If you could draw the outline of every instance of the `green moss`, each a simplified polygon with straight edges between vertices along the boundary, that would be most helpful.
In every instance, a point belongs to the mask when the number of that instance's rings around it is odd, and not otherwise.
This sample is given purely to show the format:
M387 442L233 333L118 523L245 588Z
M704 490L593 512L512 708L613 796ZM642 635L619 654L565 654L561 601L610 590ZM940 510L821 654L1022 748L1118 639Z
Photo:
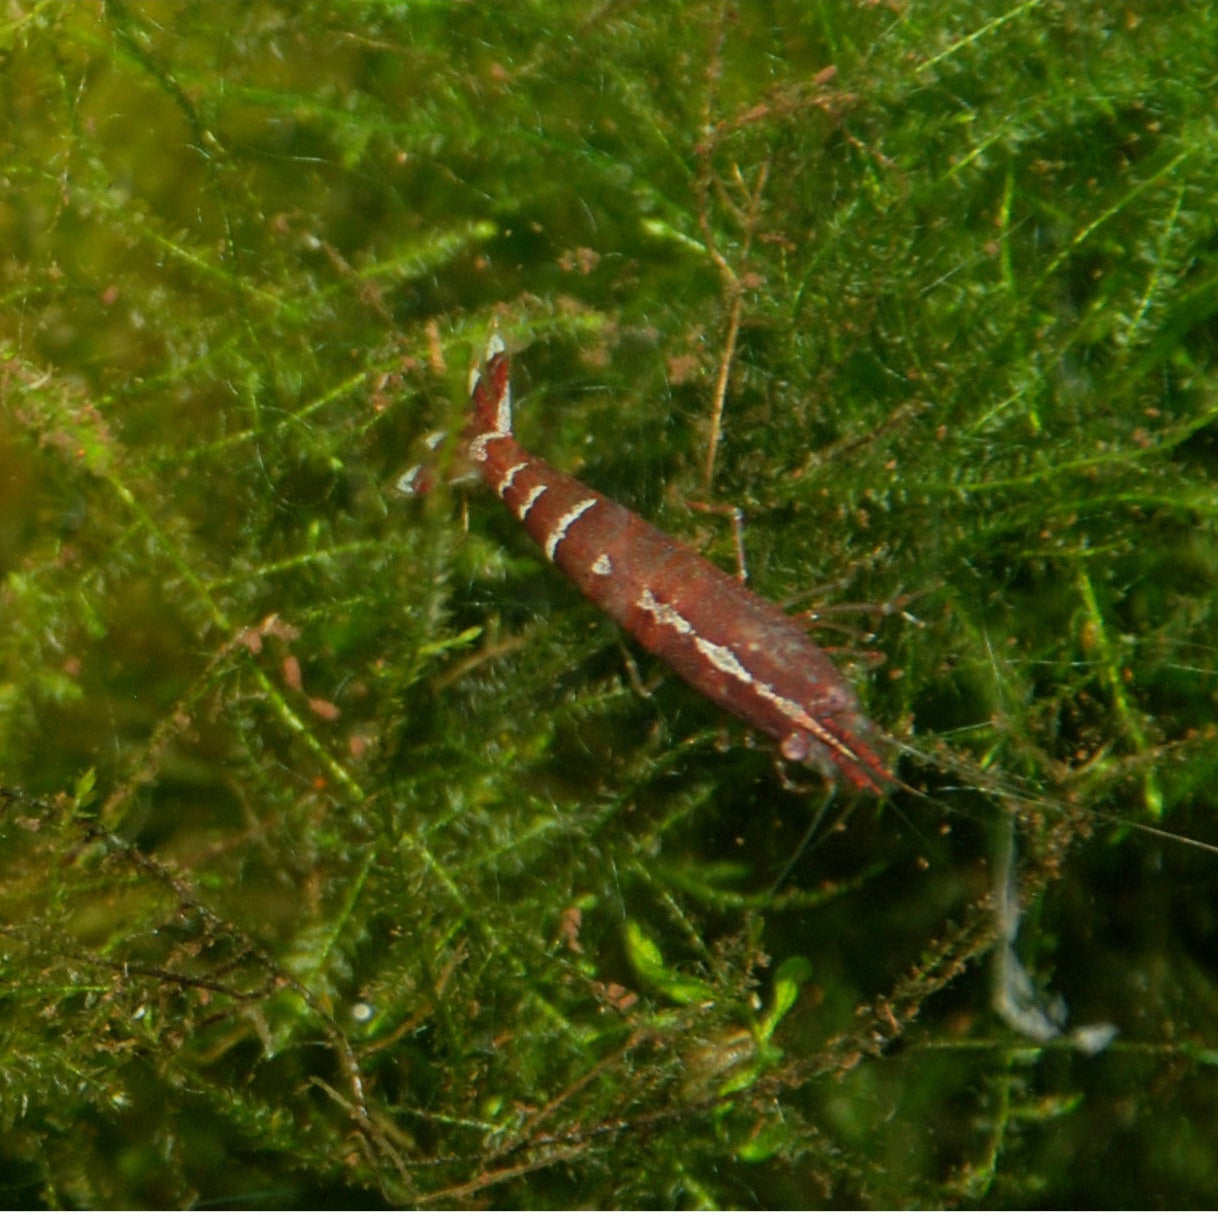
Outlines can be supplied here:
M27 4L1 30L0 320L0 1112L9 1203L75 1206L294 1205L1199 1205L1212 1198L1215 1052L1213 789L1215 307L1212 11L1025 0L1007 5L443 5ZM515 346L519 431L527 444L730 566L728 527L684 502L708 498L742 507L753 586L796 610L814 606L909 784L881 806L839 791L811 850L798 850L824 793L635 651L546 564L495 499L459 482L409 504L390 489L430 429L460 425L466 368L494 317ZM1099 1057L1019 1042L988 1010L990 843L1017 815L1026 906L1020 956L1088 1022L1112 1020L1123 1035ZM905 613L836 615L831 605L901 598ZM730 346L721 417L714 386Z

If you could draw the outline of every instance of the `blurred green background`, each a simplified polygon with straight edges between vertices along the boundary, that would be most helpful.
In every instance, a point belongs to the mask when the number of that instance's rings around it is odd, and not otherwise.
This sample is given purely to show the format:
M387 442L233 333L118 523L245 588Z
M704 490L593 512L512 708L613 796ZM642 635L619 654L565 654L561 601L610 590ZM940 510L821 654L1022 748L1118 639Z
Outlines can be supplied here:
M1215 7L1088 3L10 3L0 21L0 1194L5 1206L1210 1206L1218 1197L1215 737L1218 187ZM838 791L810 850L799 847L824 791L641 654L553 572L495 498L461 482L405 502L391 488L432 428L460 426L467 366L495 319L513 347L522 441L731 568L731 531L690 499L740 507L753 587L796 612L807 609L893 747L904 788L883 802ZM1101 1055L1023 1041L989 1009L992 857L1013 818L1026 905L1019 956L1080 1022L1113 1021L1121 1036ZM722 369L722 433L706 483ZM909 614L875 611L906 594Z

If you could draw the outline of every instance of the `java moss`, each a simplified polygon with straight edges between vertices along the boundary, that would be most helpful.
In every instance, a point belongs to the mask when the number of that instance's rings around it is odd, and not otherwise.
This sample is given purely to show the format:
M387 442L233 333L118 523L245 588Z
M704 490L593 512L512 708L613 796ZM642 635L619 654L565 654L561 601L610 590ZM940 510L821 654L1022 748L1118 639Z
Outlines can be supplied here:
M11 1206L1185 1206L1214 1200L1214 859L1215 181L1210 8L917 4L27 4L1 29L0 526L0 1178ZM886 734L904 787L882 802L837 791L808 849L799 846L826 792L641 655L560 579L494 498L458 481L408 503L391 488L434 428L459 429L467 365L494 318L516 349L517 427L527 445L731 567L731 529L690 499L740 507L752 586L814 622ZM1083 1022L1113 1021L1121 1034L1101 1055L1020 1040L989 1009L991 855L1010 816L1019 826L1023 964Z

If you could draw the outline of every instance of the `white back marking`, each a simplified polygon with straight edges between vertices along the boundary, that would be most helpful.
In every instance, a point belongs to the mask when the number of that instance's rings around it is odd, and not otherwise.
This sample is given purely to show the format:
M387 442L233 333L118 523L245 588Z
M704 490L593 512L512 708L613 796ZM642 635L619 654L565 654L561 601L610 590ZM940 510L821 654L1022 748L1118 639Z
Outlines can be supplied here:
M481 362L471 368L468 380L468 389L471 397L481 380L484 370L494 356L507 351L502 338L496 330L490 336L484 349ZM511 415L511 387L509 378L496 404L495 432L501 435L510 435L512 422Z
M738 680L776 708L783 716L812 737L854 761L860 760L851 749L807 712L800 704L781 694L771 685L753 676L730 647L712 642L700 635L694 625L675 608L658 600L650 588L645 586L636 602L637 607L652 616L658 624L669 627L681 635L692 637L696 650L717 670Z
M548 488L545 484L537 484L531 489L515 510L518 519L523 522L532 508Z
M578 503L560 517L547 537L544 544L544 548L547 558L553 562L558 545L565 537L569 528L599 501L595 498L588 498Z
M528 462L522 462L514 465L507 470L498 484L496 488L496 492L501 498L505 496L512 485L517 474L527 468Z

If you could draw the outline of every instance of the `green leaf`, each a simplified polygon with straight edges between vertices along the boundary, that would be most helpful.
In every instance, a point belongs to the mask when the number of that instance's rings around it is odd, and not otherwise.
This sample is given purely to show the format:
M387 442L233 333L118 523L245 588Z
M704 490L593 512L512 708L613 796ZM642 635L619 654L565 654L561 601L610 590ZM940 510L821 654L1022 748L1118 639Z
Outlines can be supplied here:
M715 992L712 987L699 979L686 976L666 965L660 948L635 921L627 921L626 926L626 949L631 962L640 979L681 1005L697 1004L715 1000Z
M78 812L82 812L93 802L96 780L96 770L90 767L78 777L74 786L73 797L74 808Z
M744 1162L753 1163L763 1162L780 1152L791 1140L791 1129L778 1121L774 1121L766 1124L736 1150L737 1157Z
M768 1042L781 1019L788 1013L795 1003L803 986L811 979L813 972L811 963L801 955L785 959L775 973L773 1001L758 1030L758 1039L763 1045Z

